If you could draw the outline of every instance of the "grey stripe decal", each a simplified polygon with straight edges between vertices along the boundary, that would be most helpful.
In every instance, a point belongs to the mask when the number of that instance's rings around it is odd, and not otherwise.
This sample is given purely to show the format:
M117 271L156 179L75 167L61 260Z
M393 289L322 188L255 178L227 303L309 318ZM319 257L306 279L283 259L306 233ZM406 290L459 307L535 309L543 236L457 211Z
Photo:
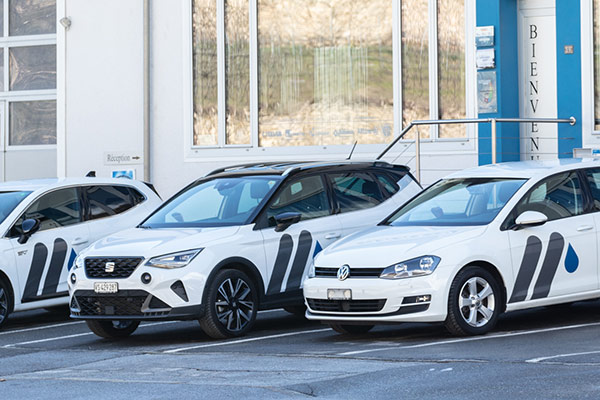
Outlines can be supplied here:
M288 278L286 286L286 291L300 288L301 281L305 270L312 246L312 237L309 231L302 231L299 237L299 242L298 247L289 277Z
M525 300L530 285L541 254L542 246L541 240L535 236L528 237L523 257L509 303L519 302Z
M563 236L555 232L551 234L546 255L543 262L542 267L535 286L533 294L531 299L543 298L547 297L554 277L559 264L563 249L564 249L564 240Z
M48 252L47 247L41 243L37 243L34 248L31 265L22 298L22 302L26 302L35 300L41 280L47 258Z
M293 247L293 242L292 237L288 234L283 234L280 240L278 253L274 265L267 291L267 294L273 294L280 293L284 277L290 260Z
M66 242L63 239L59 238L55 240L50 264L43 288L42 295L56 293L60 278L65 262L68 246Z

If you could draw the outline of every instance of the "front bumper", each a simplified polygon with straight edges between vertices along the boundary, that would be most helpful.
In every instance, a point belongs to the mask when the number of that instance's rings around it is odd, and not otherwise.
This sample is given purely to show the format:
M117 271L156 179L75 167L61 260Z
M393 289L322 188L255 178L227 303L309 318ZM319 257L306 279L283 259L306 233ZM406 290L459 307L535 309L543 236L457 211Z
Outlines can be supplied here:
M346 322L371 322L375 323L396 322L439 322L445 320L447 313L447 296L444 283L432 276L411 278L398 280L390 280L375 278L350 278L344 281L328 277L318 277L304 280L304 295L307 307L306 317L311 320ZM327 296L328 289L350 289L352 293L352 300L329 300ZM431 296L428 301L426 296Z

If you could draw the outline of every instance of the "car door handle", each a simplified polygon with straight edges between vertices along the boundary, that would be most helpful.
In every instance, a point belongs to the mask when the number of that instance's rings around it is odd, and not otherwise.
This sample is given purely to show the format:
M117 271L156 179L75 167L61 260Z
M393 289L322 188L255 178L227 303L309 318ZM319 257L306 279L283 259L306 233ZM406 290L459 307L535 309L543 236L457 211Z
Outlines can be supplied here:
M593 229L593 226L589 225L582 225L584 226L579 226L577 229L577 231L581 232L583 231L587 231Z
M88 241L88 239L82 238L75 238L72 243L72 245L79 245L86 244Z
M329 233L325 235L325 239L336 239L340 238L341 234L342 233Z

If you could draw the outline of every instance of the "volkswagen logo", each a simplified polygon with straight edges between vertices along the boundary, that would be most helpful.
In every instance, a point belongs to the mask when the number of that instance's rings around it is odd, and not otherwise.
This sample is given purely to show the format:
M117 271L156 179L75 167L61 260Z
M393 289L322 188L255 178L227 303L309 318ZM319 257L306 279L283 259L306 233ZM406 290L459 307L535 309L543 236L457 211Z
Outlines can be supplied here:
M337 272L337 278L341 281L345 280L346 279L350 276L350 269L349 265L344 265L340 267Z
M115 268L115 263L113 262L106 262L105 264L105 268L104 268L106 273L110 273L114 272Z

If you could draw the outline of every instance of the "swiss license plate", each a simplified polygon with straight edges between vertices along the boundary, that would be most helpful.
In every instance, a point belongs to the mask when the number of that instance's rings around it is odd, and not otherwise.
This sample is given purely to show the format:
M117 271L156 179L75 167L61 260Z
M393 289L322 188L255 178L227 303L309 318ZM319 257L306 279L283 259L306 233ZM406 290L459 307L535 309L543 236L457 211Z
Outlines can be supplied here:
M116 282L98 282L94 283L94 292L97 293L117 293L118 291L118 283Z
M327 292L327 298L330 300L351 300L352 298L352 293L351 289L328 289Z

